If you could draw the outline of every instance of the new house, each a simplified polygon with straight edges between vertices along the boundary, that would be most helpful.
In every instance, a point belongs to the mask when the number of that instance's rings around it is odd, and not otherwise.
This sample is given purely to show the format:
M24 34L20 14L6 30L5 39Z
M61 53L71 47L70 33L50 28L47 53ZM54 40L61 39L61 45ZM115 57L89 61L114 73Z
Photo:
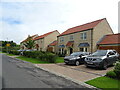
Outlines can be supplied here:
M33 39L34 41L35 39L35 49L39 50L40 51L47 51L47 48L50 43L56 40L57 40L57 36L60 34L56 29L55 31L49 32L45 34L39 36Z
M105 50L109 49L113 49L116 50L120 55L120 33L116 34L113 34L105 35L98 44L98 49Z
M47 51L56 53L57 51L57 40L54 41L48 45L47 50Z
M28 49L29 48L25 47L24 43L25 45L26 43L31 36L31 38L32 40L37 37L38 37L38 34L37 34L30 36L29 34L28 37L20 43L20 48L24 50Z
M66 53L68 55L72 53L72 52L83 51L87 52L91 52L91 53L97 50L97 42L99 42L100 38L104 36L105 35L109 34L113 34L113 32L109 24L106 19L107 18L103 18L103 19L98 20L88 23L78 26L71 28L67 30L61 34L57 37L58 45L57 43L58 47L57 50L58 52L56 53L60 53L62 54Z

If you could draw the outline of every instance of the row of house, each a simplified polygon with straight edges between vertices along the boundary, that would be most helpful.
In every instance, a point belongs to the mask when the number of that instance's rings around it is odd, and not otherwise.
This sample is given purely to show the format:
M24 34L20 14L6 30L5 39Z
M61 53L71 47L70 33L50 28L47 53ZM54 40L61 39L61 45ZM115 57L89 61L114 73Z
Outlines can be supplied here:
M120 40L118 36L120 35L120 34L113 34L113 32L109 24L105 18L91 22L78 26L70 28L62 33L61 34L56 30L39 36L37 35L32 36L34 41L35 41L36 47L34 48L40 51L49 51L62 54L66 54L68 55L72 53L73 52L81 51L90 52L94 52L98 49L115 49L119 52L120 52L118 48L119 47L120 47ZM26 49L24 45L24 44L27 40L26 38L25 40L21 42L21 47L22 49Z

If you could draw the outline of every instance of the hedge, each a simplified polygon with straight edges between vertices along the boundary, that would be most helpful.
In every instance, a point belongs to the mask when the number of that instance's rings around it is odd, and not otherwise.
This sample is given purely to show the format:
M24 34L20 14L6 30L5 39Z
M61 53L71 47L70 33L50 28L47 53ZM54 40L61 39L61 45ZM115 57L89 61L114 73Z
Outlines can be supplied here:
M12 50L8 52L11 54L18 55L22 54L21 53L20 51Z
M46 61L51 63L55 63L56 62L56 58L57 56L55 54L48 52L34 51L25 51L22 53L24 54L22 55L27 57L41 59L39 60Z
M114 71L116 74L118 79L120 79L120 61L116 63L115 66Z
M113 78L117 78L117 76L115 72L113 71L108 71L106 74L106 76Z

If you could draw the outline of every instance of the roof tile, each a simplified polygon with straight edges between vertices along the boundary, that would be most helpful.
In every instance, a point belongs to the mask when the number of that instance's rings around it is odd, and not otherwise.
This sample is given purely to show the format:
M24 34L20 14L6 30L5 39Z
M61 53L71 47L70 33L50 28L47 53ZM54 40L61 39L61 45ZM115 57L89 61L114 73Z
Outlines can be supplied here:
M55 46L57 44L57 40L53 41L50 45L49 43L49 46Z
M58 30L54 30L56 31L49 32L40 36L37 37L32 40L37 40L45 37Z
M103 20L105 19L106 18L98 20L88 23L78 26L71 28L67 30L58 36L60 36L65 35L77 32L85 30L94 28L95 26Z
M99 45L102 44L120 44L120 33L116 34L110 34L105 36L99 44Z

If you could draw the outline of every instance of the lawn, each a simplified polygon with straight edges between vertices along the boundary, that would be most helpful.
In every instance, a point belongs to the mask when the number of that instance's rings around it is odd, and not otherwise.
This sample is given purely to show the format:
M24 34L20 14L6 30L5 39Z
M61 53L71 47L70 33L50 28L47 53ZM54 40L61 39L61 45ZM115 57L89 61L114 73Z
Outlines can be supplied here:
M102 76L104 77L99 77L95 79L85 82L85 83L89 84L98 88L104 88L102 89L110 88L114 89L114 88L118 89L118 85L120 90L120 80L116 80L108 77Z
M16 57L16 58L26 61L36 64L50 64L50 63L46 61L42 61L38 59L25 57L26 56L18 56L20 57ZM61 57L57 57L56 63L62 63L63 62L63 58Z
M63 57L57 57L56 59L56 63L64 63L64 61Z

